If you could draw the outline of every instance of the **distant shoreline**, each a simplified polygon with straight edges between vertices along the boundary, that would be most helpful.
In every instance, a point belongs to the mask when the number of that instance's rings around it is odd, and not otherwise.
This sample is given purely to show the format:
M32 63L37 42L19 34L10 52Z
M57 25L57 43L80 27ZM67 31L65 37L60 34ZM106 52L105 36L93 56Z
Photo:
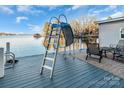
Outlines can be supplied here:
M0 36L19 36L30 35L34 35L32 34L21 34L9 33L2 33L4 32L0 33Z

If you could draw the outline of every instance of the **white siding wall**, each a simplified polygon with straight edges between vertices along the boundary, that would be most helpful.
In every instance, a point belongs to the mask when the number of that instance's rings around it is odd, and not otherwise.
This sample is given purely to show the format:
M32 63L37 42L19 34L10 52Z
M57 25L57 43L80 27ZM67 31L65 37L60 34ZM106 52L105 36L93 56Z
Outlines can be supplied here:
M113 22L101 24L99 26L99 37L100 45L101 47L108 46L111 44L117 44L120 39L121 39L120 34L120 28L123 27L124 27L124 21L119 21L117 22Z

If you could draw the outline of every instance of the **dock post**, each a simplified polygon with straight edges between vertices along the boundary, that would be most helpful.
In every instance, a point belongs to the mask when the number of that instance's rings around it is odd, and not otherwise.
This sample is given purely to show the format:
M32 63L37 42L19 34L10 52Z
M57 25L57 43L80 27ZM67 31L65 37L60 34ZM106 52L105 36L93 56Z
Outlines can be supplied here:
M69 56L71 54L70 49L71 51L70 46L69 44L68 49L69 47L68 51L69 49Z
M74 38L73 47L73 54L75 54L75 40Z
M79 39L80 45L80 52L82 49L82 43L81 38Z
M7 42L6 45L6 52L9 53L10 53L10 42Z
M6 45L6 54L10 54L10 42L7 42ZM10 59L10 56L8 55L5 56L6 61Z
M66 46L64 46L64 55L66 55Z
M0 78L4 77L4 48L0 48Z

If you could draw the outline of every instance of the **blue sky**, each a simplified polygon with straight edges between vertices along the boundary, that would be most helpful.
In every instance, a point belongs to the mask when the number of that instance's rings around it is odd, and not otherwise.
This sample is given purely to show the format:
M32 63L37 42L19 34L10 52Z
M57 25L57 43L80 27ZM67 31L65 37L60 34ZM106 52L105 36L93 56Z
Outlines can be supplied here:
M114 17L112 18L124 16L124 6L108 5L81 5L83 6L75 5L67 5L59 6L61 5L49 6L42 6L44 5L38 6L22 6L18 5L20 6L0 6L0 32L4 32L19 33L32 33L30 34L36 33L40 33L42 31L43 25L45 22L49 21L50 17L54 16L58 16L60 14L65 14L67 16L68 20L70 20L78 18L81 16L96 16L97 20L102 20L108 17L109 16Z

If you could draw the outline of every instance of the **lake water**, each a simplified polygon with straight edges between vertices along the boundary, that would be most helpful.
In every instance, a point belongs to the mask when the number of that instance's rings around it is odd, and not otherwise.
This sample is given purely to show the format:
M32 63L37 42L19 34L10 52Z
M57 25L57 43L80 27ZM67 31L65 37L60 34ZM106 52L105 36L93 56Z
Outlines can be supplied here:
M30 35L22 36L17 35L15 36L0 36L0 47L4 47L5 51L6 49L6 42L10 42L10 46L11 52L12 52L17 56L15 57L20 57L29 56L43 54L45 53L45 48L42 43L44 39L44 38L37 39ZM79 49L78 47L80 46L78 46L74 48ZM66 50L70 49L69 46ZM83 45L83 48L81 44L81 46L83 49L84 47ZM51 52L53 51L51 48ZM72 47L71 48L72 50ZM62 50L63 52L63 49Z
M36 40L33 36L29 35L27 36L0 36L0 47L2 47L6 48L6 42L10 42L10 47L12 52L15 53L16 57L21 57L33 55L42 54L45 52L45 49L43 45L42 44L43 38L37 39Z

